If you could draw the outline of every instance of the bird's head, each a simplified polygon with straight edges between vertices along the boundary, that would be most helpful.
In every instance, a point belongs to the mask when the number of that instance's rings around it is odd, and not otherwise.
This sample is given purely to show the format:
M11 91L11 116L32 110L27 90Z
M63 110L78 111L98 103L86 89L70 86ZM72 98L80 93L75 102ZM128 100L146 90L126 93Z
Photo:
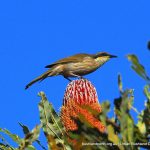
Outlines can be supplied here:
M104 52L100 52L98 53L94 55L93 55L96 61L106 62L111 58L116 58L117 56L109 54L110 53Z

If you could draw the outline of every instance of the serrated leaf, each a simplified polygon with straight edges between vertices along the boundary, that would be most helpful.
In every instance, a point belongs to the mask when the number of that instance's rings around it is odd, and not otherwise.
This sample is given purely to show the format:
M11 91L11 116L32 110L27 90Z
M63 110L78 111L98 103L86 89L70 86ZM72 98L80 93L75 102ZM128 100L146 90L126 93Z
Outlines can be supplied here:
M137 127L139 128L140 134L141 132L144 136L146 132L146 127L144 122L140 121L138 121Z
M37 142L40 147L45 150L47 149L41 144L42 143L38 140L34 141Z
M53 137L55 136L50 135L47 135L48 145L49 149L53 149L51 150L55 149L53 150L59 150L60 149L57 145L57 140Z
M124 92L123 91L123 87L122 78L120 74L118 76L118 85L120 93Z
M21 123L18 124L22 127L23 131L23 132L25 135L28 134L30 132L29 128Z
M49 133L47 134L51 134L55 136L56 135L55 131L57 130L57 134L59 131L59 134L62 134L62 132L58 124L58 119L60 122L60 120L57 114L54 110L52 104L49 103L44 93L42 92L40 92L39 95L40 95L42 99L40 103L39 103L40 119L41 122L43 127L44 132Z
M121 134L123 142L127 142L126 143L130 142L134 142L134 136L133 138L134 132L134 122L129 113L129 111L132 105L134 97L133 95L133 91L131 88L130 90L126 90L123 92L121 97L117 99L115 99L115 110L117 117L118 121L119 119L120 124ZM133 146L131 144L130 146L131 150Z
M31 132L32 133L28 133L25 138L27 139L25 140L29 140L31 143L37 140L39 136L41 127L41 125L37 125Z
M55 141L59 141L60 145L62 145L64 148L64 139L61 137L63 136L62 129L61 131L59 124L57 123L61 121L60 120L57 114L53 108L52 104L49 103L44 93L45 92L41 92L40 91L39 96L41 96L41 102L39 103L40 119L43 129L44 132L46 136L48 143L49 146L51 146L51 142L50 144L49 141L50 143L49 138L50 137L55 139Z
M143 110L141 114L139 114L138 118L139 116L139 118L137 126L138 126L140 132L144 135L147 134L145 135L149 135L150 133L150 121L149 123L150 117L150 108L149 110L146 106L145 110Z
M11 148L1 143L0 144L0 150L16 150L13 148Z
M11 147L13 146L7 145L9 144L0 143L0 150L16 150L18 149Z
M132 89L128 89L123 92L122 93L120 97L115 99L114 102L115 107L115 111L116 115L119 115L120 117L120 111L121 109L125 112L130 110L132 107L134 99L134 95L133 94L134 90Z
M17 135L10 132L9 130L0 128L0 132L4 132L3 133L8 135L13 141L19 144L22 142L22 139Z
M131 61L132 65L131 68L139 75L143 78L148 81L150 81L150 79L146 73L144 66L141 64L140 63L136 55L132 54L131 55L127 55L128 60Z
M121 142L117 134L115 134L114 128L110 125L107 126L108 134L108 140L109 140L115 144L116 146L117 144L120 150L124 150L124 147L121 145L118 144L121 143Z
M150 103L150 85L146 85L144 88L144 93Z
M130 115L128 115L127 120L127 126L128 140L129 144L130 143L134 142L134 136L133 138L134 134L134 122Z
M101 104L102 110L102 111L99 117L100 117L101 120L104 125L106 126L106 122L107 114L110 110L110 102L109 101L105 101Z
M9 148L14 149L6 140L2 135L0 135L0 139L1 139L3 143L0 143L0 145L4 146L8 148L9 146Z
M41 127L41 125L39 125L35 127L32 131L27 134L26 135L24 139L22 139L22 142L19 147L19 150L22 150L30 148L30 149L34 149L34 146L33 148L32 143L38 139Z
M26 148L24 149L27 150L36 150L36 148L34 146L30 145Z
M29 128L25 125L24 125L21 123L18 124L22 127L23 131L23 132L25 135L29 133L30 132ZM41 143L39 140L35 140L36 143L37 141L37 143L42 149L46 150L46 149Z
M107 99L107 101L105 101L101 104L102 108L102 114L103 112L106 116L107 114L110 110L110 103Z
M141 119L143 123L145 123L146 130L146 134L149 135L150 133L150 120L149 122L150 118L150 85L146 85L144 88L144 93L147 98L147 101L145 103L145 108L140 115L142 118L143 119Z

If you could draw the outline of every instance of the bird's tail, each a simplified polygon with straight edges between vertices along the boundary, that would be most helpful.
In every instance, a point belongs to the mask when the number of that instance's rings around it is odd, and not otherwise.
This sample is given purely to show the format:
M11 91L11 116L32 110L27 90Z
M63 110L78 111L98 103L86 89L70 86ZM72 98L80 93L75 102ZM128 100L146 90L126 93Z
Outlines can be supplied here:
M38 81L42 81L49 76L51 76L51 70L48 70L48 71L44 73L30 82L30 83L26 85L25 89L27 89L33 84Z

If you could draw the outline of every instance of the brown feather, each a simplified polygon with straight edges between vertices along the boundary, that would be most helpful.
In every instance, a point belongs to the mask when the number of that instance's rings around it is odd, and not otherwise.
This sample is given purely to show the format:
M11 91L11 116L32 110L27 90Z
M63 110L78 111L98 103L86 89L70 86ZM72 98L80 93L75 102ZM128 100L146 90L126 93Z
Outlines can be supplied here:
M91 56L88 54L81 53L83 54L78 54L65 58L55 62L49 65L45 66L45 68L50 68L56 65L61 64L69 63L74 62L81 62L83 59L84 58L87 56Z

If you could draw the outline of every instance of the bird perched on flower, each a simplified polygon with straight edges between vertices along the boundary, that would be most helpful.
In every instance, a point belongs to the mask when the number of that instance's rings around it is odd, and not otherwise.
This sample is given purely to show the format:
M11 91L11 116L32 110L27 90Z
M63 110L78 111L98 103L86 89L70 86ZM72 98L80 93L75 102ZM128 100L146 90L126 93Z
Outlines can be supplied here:
M106 62L110 59L116 57L118 57L110 54L106 52L100 52L96 54L87 54L83 53L74 55L69 57L67 57L63 59L61 59L51 64L46 66L45 68L49 68L46 72L36 78L28 84L26 85L25 89L29 88L31 85L38 81L41 81L48 77L54 76L61 75L65 78L71 81L69 78L70 77L75 77L82 78L83 76L93 72L99 68Z

